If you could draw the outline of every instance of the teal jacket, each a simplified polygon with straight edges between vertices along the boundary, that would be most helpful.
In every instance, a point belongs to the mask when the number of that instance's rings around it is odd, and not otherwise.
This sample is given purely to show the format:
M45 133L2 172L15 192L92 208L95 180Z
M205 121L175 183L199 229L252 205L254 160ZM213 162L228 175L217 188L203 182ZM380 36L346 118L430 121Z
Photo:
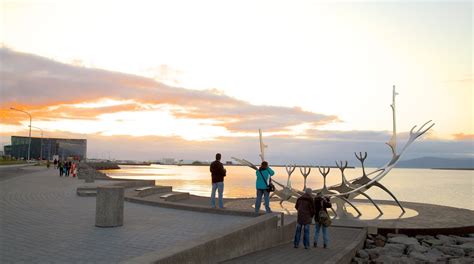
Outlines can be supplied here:
M275 174L273 170L269 167L267 169L263 170L257 170L256 173L256 189L267 189L267 185L269 182L270 177L274 175ZM262 179L262 175L263 177L264 179ZM265 180L265 183L264 181Z

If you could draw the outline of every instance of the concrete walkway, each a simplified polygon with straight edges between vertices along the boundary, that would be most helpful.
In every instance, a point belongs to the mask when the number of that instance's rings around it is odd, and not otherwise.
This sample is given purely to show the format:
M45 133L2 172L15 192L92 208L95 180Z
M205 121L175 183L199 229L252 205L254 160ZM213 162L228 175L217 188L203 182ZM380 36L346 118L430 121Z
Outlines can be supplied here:
M124 226L116 228L95 228L95 197L80 197L76 195L76 187L88 185L76 178L66 177L59 178L57 170L34 166L19 169L0 180L0 263L39 263L114 263L151 252L166 252L167 248L187 243L204 235L210 235L249 220L247 217L220 215L153 207L125 202Z
M310 243L311 248L305 250L301 239L299 248L295 249L292 242L237 258L224 262L225 264L250 263L269 263L273 264L282 263L290 263L294 264L301 263L349 263L352 257L352 253L363 245L366 235L365 229L352 228L332 227L329 228L329 234L330 244L327 249L322 248L322 233L320 233L318 248L313 248L314 229L314 225L311 226Z

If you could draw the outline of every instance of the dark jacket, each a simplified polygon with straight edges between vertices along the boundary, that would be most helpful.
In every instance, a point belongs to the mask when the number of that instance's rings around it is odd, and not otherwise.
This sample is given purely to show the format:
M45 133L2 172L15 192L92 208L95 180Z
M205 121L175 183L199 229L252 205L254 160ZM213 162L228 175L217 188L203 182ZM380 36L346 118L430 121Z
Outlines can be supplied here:
M315 217L316 222L318 222L318 219L320 210L324 210L327 214L327 208L331 208L332 206L331 202L330 204L330 199L327 197L323 197L317 197L314 199Z
M216 160L217 161L212 162L210 166L210 170L212 178L212 183L223 182L226 175L226 171L223 165L220 161Z
M298 198L296 202L295 207L298 211L298 215L297 220L298 224L304 224L302 225L311 224L313 216L314 216L315 210L312 197L309 195L305 193L305 194Z

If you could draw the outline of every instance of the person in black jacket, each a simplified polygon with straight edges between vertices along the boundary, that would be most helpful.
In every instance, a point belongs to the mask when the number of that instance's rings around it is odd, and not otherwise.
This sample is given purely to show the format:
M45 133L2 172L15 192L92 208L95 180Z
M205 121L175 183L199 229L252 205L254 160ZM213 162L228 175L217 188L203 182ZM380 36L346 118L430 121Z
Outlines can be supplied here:
M314 200L315 214L315 226L314 243L314 247L317 247L317 245L319 234L320 229L322 228L323 238L324 248L327 248L329 240L328 237L327 228L329 228L321 223L320 224L319 214L321 210L324 210L327 214L327 208L331 208L332 206L330 202L330 198L325 196L323 196L321 192L319 192Z
M226 170L221 162L220 163L221 158L221 154L217 152L216 156L216 160L210 164L210 169L212 180L211 206L214 208L216 207L215 202L215 195L216 189L218 190L219 208L224 209L223 202L224 178L226 175Z
M312 196L312 188L305 188L305 194L298 198L296 202L295 207L298 211L297 220L297 226L295 234L294 243L294 248L298 248L301 236L302 227L304 231L303 243L306 250L310 245L310 238L309 234L310 230L310 225L315 212L314 204Z

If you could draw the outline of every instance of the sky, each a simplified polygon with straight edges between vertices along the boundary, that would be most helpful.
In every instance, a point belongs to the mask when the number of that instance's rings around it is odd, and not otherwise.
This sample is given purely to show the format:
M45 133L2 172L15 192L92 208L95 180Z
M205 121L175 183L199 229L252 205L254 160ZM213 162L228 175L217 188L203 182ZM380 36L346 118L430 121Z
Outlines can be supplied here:
M341 158L353 159L353 151L368 151L374 162L381 162L391 154L385 143L390 139L392 126L392 86L396 85L397 128L401 142L413 126L432 120L437 124L405 156L473 157L473 72L472 67L473 5L471 1L371 1L68 1L0 1L0 55L1 63L0 126L1 144L8 144L11 135L27 135L27 115L8 109L14 107L32 112L33 125L43 129L45 136L88 138L88 156L146 160L167 157L190 159L210 159L219 150L227 160L234 154L258 160L258 129L262 128L268 146L268 157L277 162L319 163Z

